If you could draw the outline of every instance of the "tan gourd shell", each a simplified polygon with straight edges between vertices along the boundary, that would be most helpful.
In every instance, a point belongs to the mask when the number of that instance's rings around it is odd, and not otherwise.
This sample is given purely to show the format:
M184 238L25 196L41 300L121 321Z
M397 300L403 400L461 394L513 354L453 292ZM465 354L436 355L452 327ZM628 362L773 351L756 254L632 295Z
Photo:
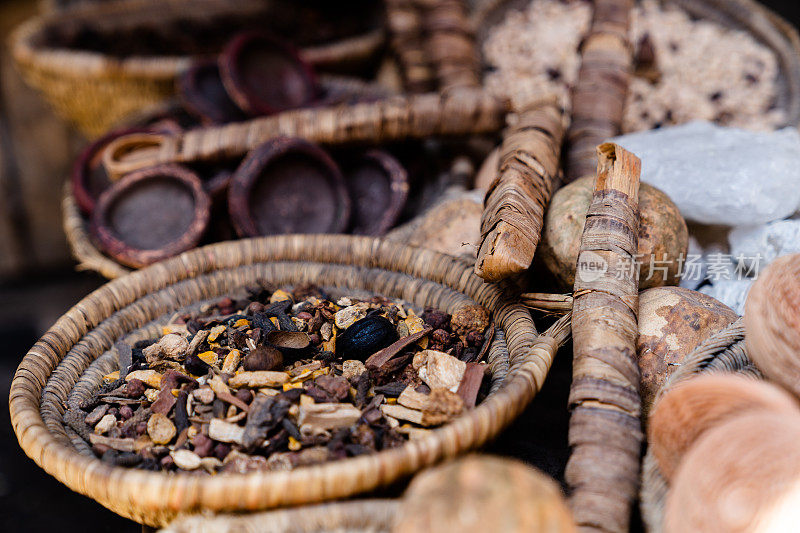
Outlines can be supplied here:
M702 532L746 533L788 531L797 531L800 519L800 415L768 412L754 412L735 417L705 433L688 452L678 469L667 497L664 515L664 532L669 533Z
M404 496L393 527L393 533L441 532L450 531L461 533L504 533L519 532L564 533L576 531L575 525L558 486L551 478L519 461L486 456L473 455L426 471L415 477Z
M744 320L746 336L746 344L750 358L764 375L788 388L796 395L800 395L800 253L778 258L761 274L753 285L747 297Z
M641 263L639 287L643 289L667 285L678 285L680 258L686 254L688 246L688 232L686 224L677 207L665 193L650 185L641 182L639 193L640 221L638 239L638 251ZM578 253L587 213L593 194L593 177L584 177L556 191L546 212L542 238L538 251L547 267L556 277L565 289L573 289Z
M640 389L643 412L646 418L656 394L670 376L699 344L737 319L737 314L730 308L713 298L693 290L677 287L662 287L641 291L639 299L639 314L638 318L639 334L636 346L641 374Z
M651 415L648 430L649 445L662 473L667 480L672 478L682 458L694 443L707 431L731 418L750 411L763 410L785 413L789 416L800 416L800 407L793 397L778 387L766 382L732 374L709 374L698 376L678 384L663 395L655 405Z

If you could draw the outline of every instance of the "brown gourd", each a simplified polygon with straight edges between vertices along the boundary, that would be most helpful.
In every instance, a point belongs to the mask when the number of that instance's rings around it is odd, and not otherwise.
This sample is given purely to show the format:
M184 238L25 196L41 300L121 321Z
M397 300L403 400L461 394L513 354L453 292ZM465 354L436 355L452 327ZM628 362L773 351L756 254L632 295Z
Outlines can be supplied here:
M665 285L677 285L680 279L679 274L680 258L685 256L688 246L688 232L686 224L677 207L665 193L650 185L642 183L639 192L639 204L640 216L638 236L638 253L641 266L639 278L640 290ZM580 241L593 191L593 177L584 177L562 188L555 193L546 214L539 252L545 264L565 289L573 287Z
M800 416L800 407L795 399L783 390L772 384L733 374L708 374L695 377L679 384L665 393L655 404L648 429L648 439L649 445L663 475L668 480L672 478L683 456L706 431L743 412L762 411L771 411L793 416Z
M737 319L737 314L732 309L711 297L689 289L678 287L658 287L640 292L638 321L639 333L636 344L639 366L641 372L640 389L643 411L646 415L649 411L657 393L669 377L692 352L705 340Z
M404 496L396 516L392 532L397 533L409 533L423 531L457 531L461 533L475 533L489 531L496 533L524 532L561 533L574 532L576 529L558 485L552 479L519 461L486 456L473 455L423 472L414 478Z
M774 412L753 412L738 416L706 432L688 452L681 463L667 497L664 518L664 533L703 532L725 532L748 533L771 531L795 531L798 523L800 464L800 416Z
M747 297L744 319L748 352L753 362L768 378L777 382L789 389L796 395L800 395L800 253L778 258L758 277Z

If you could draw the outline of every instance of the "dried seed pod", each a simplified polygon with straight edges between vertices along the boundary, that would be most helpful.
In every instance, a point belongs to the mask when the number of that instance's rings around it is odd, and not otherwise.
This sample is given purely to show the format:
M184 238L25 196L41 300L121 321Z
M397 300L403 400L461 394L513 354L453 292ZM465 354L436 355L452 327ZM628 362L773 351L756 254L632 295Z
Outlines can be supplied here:
M770 411L793 416L800 416L800 407L795 399L781 389L768 383L732 374L713 375L709 374L698 376L678 384L663 395L654 406L648 430L649 445L665 478L671 479L683 456L705 432L744 412L757 411Z
M565 533L577 531L558 485L546 475L518 461L485 456L472 455L422 472L412 481L403 498L392 528L393 533L408 533L422 531L456 531L467 533L491 531L496 533L531 532Z
M800 320L800 259L800 253L778 258L760 275L749 292L746 303L744 321L748 354L759 369L769 378L783 385L796 395L800 395Z
M307 352L311 345L311 340L308 334L304 332L280 331L271 331L266 338L268 343L281 351L284 355L292 357L299 357Z
M244 359L243 368L247 371L274 370L281 368L283 365L283 356L280 350L270 346L260 345L250 352Z
M252 32L245 32L232 39L219 57L219 67L222 81L230 96L242 110L254 116L271 114L304 106L312 102L320 96L320 90L311 66L301 59L297 51L290 45L268 34Z
M378 236L382 235L396 223L405 205L409 192L408 173L399 161L386 151L372 150L365 154L345 171L345 180L350 196L352 208L351 225L351 233Z
M641 372L640 387L643 413L648 413L657 393L669 377L702 342L736 320L737 316L733 310L711 297L692 290L678 287L660 287L642 291L639 296L639 314L638 318L639 334L636 343L639 367Z
M245 119L245 115L237 105L232 101L223 84L217 62L212 59L195 61L178 79L178 91L183 104L193 113L202 119L206 124L214 124L225 123Z
M679 280L680 259L685 256L688 246L688 232L686 224L677 207L664 192L642 182L639 193L639 223L638 240L639 282L641 290L664 285L677 285ZM554 194L546 214L540 247L540 255L549 270L566 290L574 285L577 259L581 236L586 219L586 214L592 198L593 177L584 177L560 189Z
M800 449L796 446L800 438L800 416L775 412L754 412L737 416L705 433L688 452L679 467L668 495L664 515L664 532L671 533L694 531L710 532L714 531L751 533L769 531L794 531L797 524L797 510L800 506L800 493L797 489L797 481L800 477Z
M126 265L138 268L180 253L196 246L208 226L211 202L196 174L181 166L168 164L148 168L132 173L114 184L102 194L92 216L91 231L105 252Z
M346 229L350 213L349 197L339 168L326 152L314 144L299 138L277 137L265 143L251 152L235 172L229 188L229 210L231 219L238 234L244 237L290 233L339 233Z
M398 340L398 334L393 324L385 318L379 315L372 315L356 322L338 336L335 347L337 355L351 359L364 360L368 357Z

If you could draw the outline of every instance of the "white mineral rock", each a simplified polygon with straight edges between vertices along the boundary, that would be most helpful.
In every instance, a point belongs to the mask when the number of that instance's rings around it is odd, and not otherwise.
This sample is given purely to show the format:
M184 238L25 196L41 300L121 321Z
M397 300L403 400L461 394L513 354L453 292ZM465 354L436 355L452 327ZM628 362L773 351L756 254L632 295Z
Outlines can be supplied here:
M740 316L744 314L745 303L747 295L754 281L752 277L739 279L719 280L710 285L705 286L700 288L699 291L712 297L729 306Z
M708 224L720 224L733 226L756 225L791 216L800 206L800 135L796 128L786 128L773 133L755 132L718 126L705 122L693 122L683 125L621 136L613 140L636 154L642 161L642 181L657 187L669 195L687 220Z
M741 258L744 265L755 272L761 271L776 258L781 256L800 252L800 220L792 219L772 222L763 226L734 228L729 235L729 240L732 256Z

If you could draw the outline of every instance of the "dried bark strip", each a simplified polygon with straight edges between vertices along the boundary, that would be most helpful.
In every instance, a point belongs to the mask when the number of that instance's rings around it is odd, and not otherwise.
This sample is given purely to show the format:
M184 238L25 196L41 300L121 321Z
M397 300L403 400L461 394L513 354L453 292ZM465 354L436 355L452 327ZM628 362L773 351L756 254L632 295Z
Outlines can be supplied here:
M620 133L626 96L633 67L633 47L628 38L630 12L633 6L633 0L595 0L593 17L590 30L582 45L582 61L578 81L573 89L572 110L572 122L567 135L567 149L565 165L565 181L570 182L587 175L592 175L595 169L595 146Z
M386 0L385 4L387 25L390 35L390 43L400 65L405 89L411 93L422 93L434 89L434 73L424 46L424 35L423 12L418 2L414 0Z
M418 341L427 335L433 330L427 325L424 329L413 334L404 337L396 341L387 347L380 350L366 359L365 366L369 369L379 369L404 349L414 343Z
M110 175L115 178L141 168L152 166L161 162L177 162L182 163L226 159L239 157L275 136L302 137L311 142L332 145L356 142L382 143L410 138L424 139L435 136L447 136L497 132L502 128L508 108L508 102L500 100L479 89L455 91L447 94L432 93L408 96L393 96L377 101L344 106L334 106L293 110L247 121L211 128L196 129L176 134L132 134L119 137L104 150L103 162Z
M570 504L578 526L584 530L623 532L628 530L631 506L637 491L640 447L642 436L640 421L639 379L635 345L637 335L638 279L633 263L637 249L640 159L618 146L608 143L598 147L597 180L582 239L574 290L572 329L574 347L573 380L569 400L571 411L569 442L572 449L565 476L571 491Z
M482 240L475 267L476 274L488 281L498 281L526 270L530 265L540 238L545 210L550 200L558 175L560 154L565 128L565 115L552 98L533 103L521 112L517 124L506 131L502 147L497 177L487 191L481 225Z
M480 86L480 62L475 43L475 35L468 15L469 9L464 0L421 0L426 9L425 19L426 35L426 54L432 62L438 83L438 89L442 92L464 87L473 88Z

